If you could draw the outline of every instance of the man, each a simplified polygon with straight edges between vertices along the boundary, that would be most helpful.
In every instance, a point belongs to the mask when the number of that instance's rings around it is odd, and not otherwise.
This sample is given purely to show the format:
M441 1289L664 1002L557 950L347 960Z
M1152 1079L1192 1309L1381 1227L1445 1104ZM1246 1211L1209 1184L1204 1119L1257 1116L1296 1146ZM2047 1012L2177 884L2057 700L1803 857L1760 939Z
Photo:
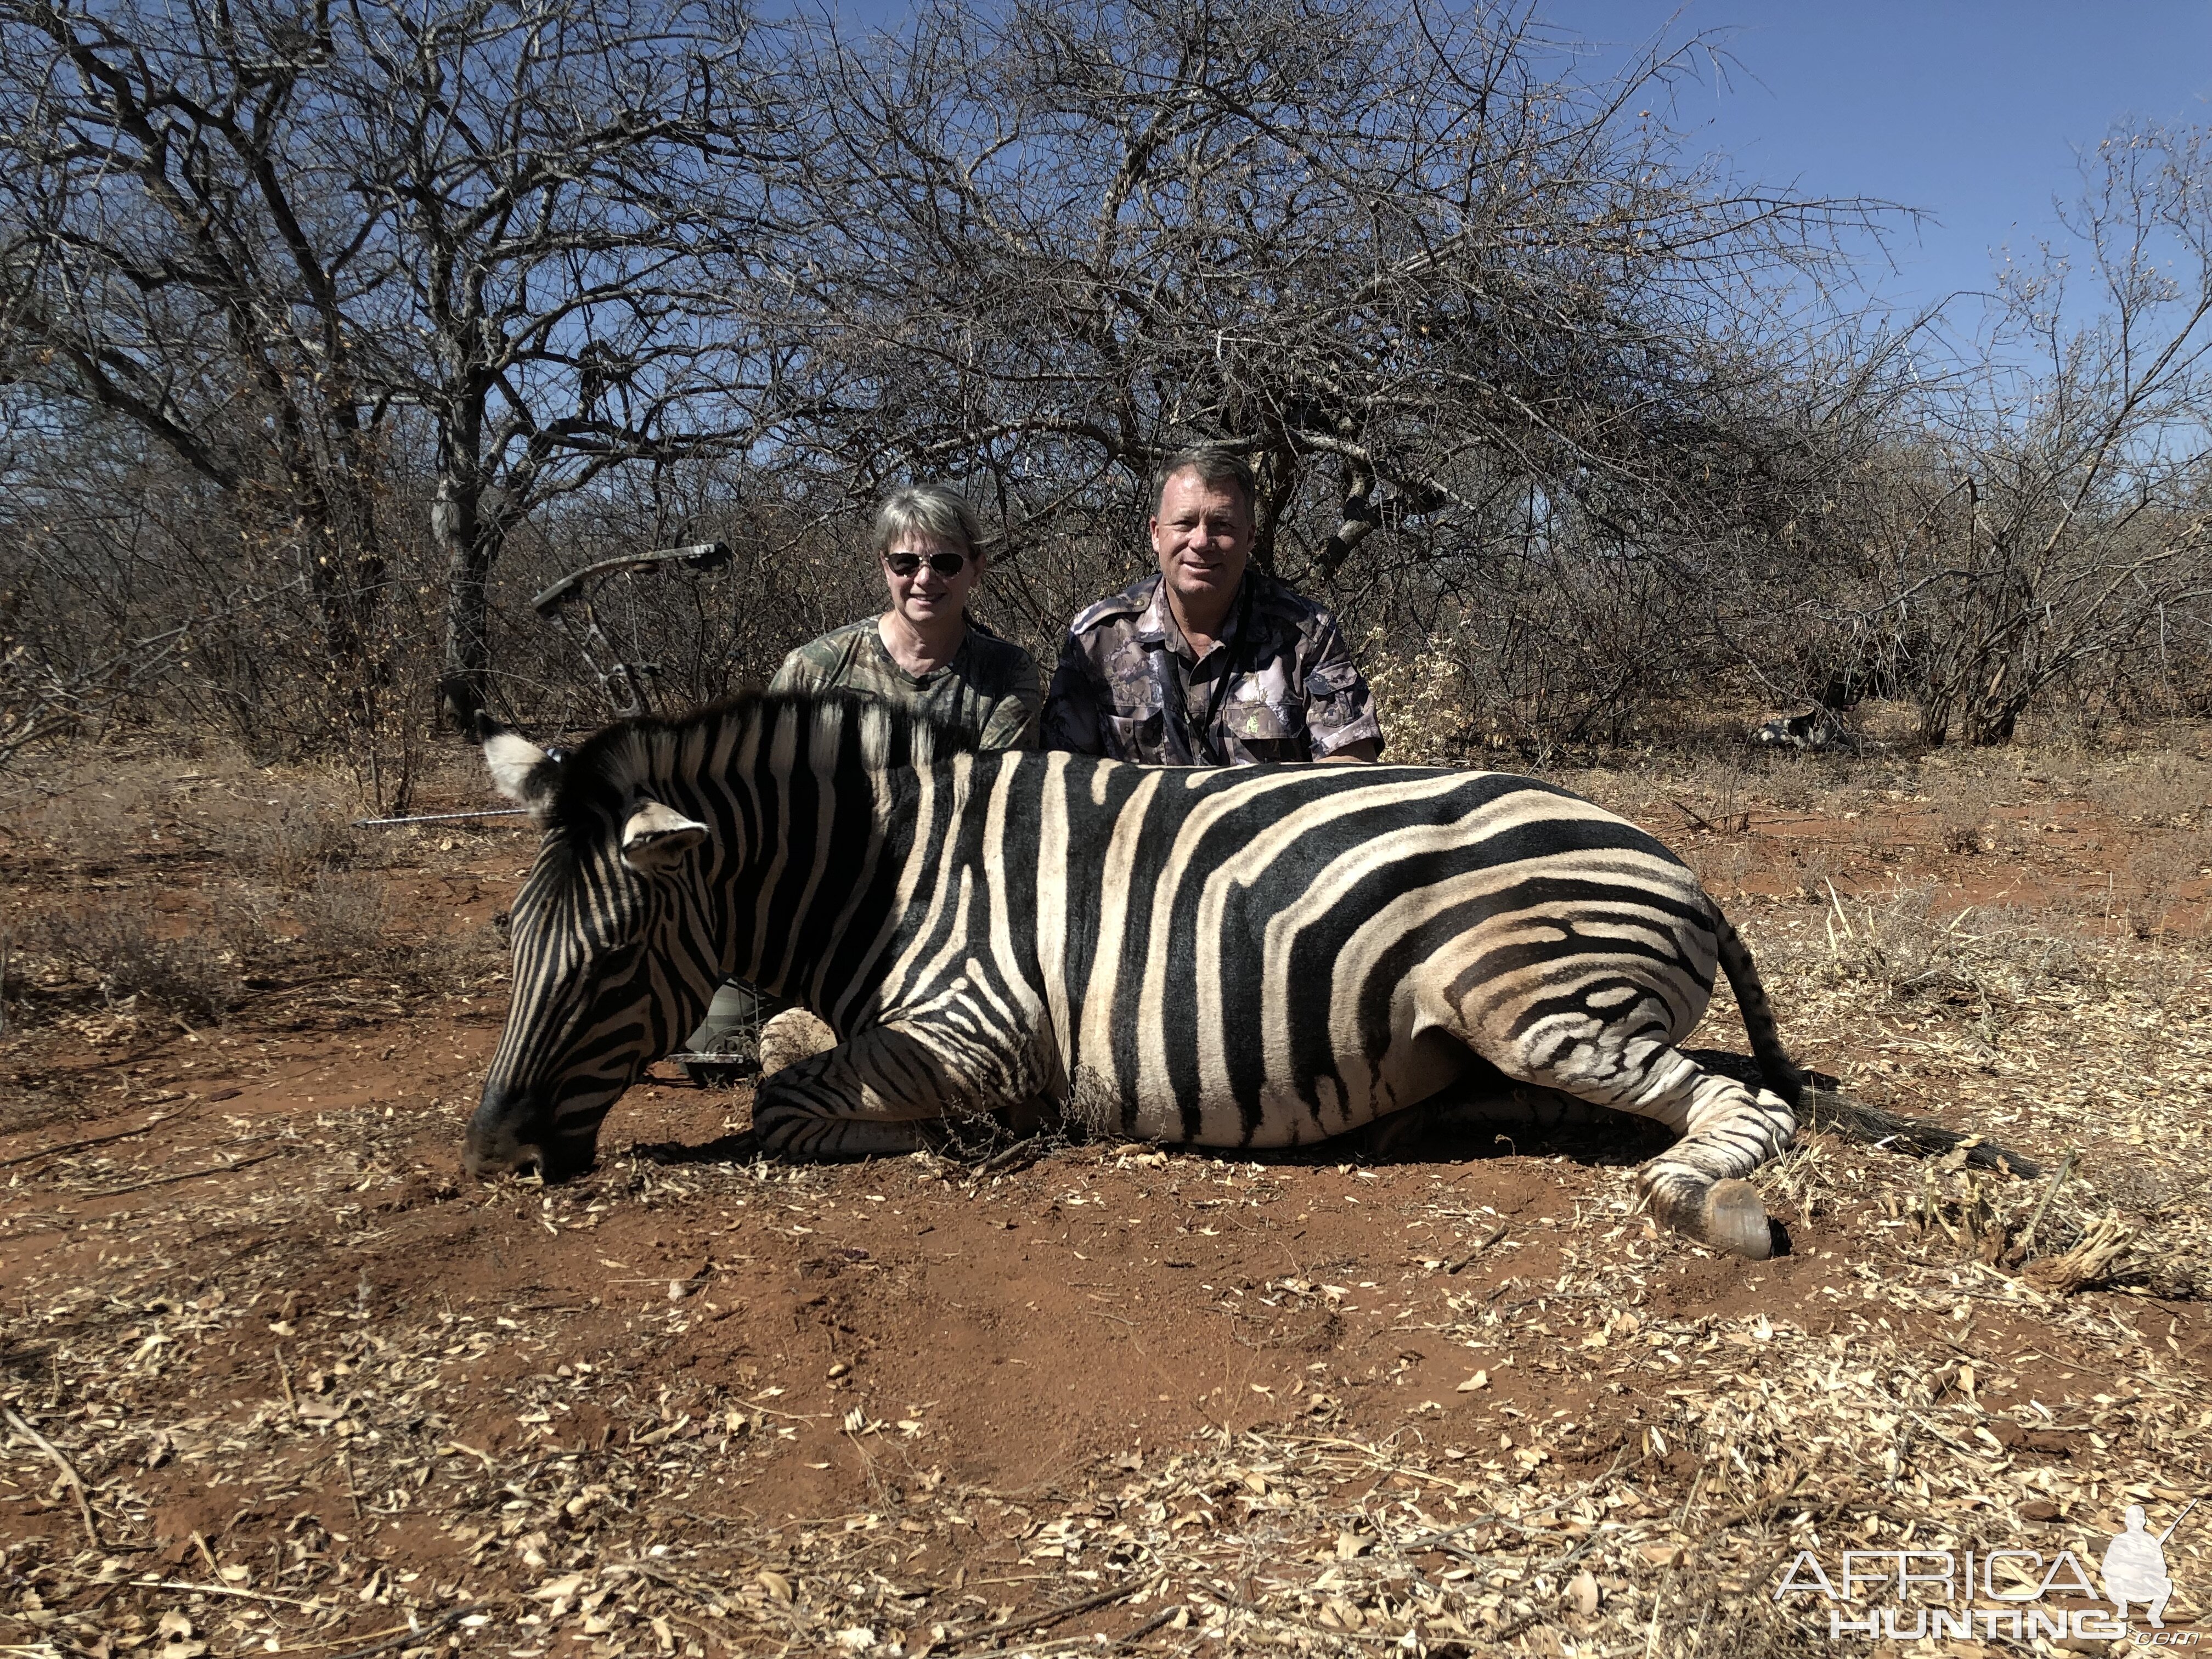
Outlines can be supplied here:
M1370 693L1332 615L1261 570L1248 568L1254 533L1254 483L1248 466L1234 453L1201 447L1171 455L1158 474L1149 531L1160 569L1076 616L1062 645L1047 700L1040 746L1152 764L1216 766L1278 762L1376 760L1382 744Z
M2112 1538L2102 1563L2106 1598L2115 1605L2117 1619L2125 1624L2130 1601L2144 1602L2149 1624L2154 1628L2164 1629L2161 1614L2174 1587L2166 1571L2162 1549L2163 1537L2147 1532L2143 1507L2131 1504L2124 1511L2124 1532Z

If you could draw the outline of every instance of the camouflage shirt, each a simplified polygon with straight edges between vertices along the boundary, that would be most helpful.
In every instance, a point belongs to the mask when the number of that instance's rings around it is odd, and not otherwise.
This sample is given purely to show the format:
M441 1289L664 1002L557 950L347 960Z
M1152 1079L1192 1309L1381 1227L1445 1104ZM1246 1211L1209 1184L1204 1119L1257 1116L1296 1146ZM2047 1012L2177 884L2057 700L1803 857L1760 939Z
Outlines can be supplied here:
M971 617L963 643L949 663L923 676L913 676L897 664L882 642L875 617L834 630L792 652L782 664L769 687L772 691L844 690L916 709L976 734L976 747L984 750L1033 748L1041 697L1038 669L1026 652L987 630Z
M1176 623L1157 573L1076 616L1060 651L1043 719L1042 745L1127 761L1182 765L1230 765L1319 760L1362 739L1382 740L1370 693L1332 615L1255 567L1247 568L1222 635L1203 657L1197 657Z

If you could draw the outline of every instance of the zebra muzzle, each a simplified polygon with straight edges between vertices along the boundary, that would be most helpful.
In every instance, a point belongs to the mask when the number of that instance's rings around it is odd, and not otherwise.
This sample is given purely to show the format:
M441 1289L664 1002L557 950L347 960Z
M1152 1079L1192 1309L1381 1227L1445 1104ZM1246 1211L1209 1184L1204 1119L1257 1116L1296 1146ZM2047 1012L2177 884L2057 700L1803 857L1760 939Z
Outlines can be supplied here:
M533 1170L550 1179L556 1174L544 1142L550 1138L528 1133L530 1114L489 1093L468 1121L463 1152L463 1170L467 1176L482 1181Z

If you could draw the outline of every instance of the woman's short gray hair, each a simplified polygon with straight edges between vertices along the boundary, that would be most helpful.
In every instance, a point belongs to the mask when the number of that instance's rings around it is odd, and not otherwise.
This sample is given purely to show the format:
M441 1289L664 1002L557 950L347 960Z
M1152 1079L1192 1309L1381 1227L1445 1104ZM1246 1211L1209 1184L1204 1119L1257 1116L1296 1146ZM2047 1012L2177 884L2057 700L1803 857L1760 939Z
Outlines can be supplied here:
M916 535L957 545L971 558L981 551L981 530L974 508L965 497L945 484L925 483L900 489L884 500L874 521L873 541L878 556L888 553L898 542Z

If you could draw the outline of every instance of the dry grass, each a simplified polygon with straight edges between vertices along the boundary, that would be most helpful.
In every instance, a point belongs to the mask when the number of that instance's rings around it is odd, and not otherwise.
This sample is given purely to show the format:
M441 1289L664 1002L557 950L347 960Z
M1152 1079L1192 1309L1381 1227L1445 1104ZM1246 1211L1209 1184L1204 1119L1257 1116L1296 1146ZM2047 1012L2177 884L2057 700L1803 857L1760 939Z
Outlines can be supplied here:
M363 833L348 828L350 818L357 815L349 785L331 775L277 783L240 801L215 825L214 847L228 867L253 872L281 890L308 890L325 872L357 862L362 852Z
M243 988L240 955L226 940L179 927L143 896L129 896L61 917L39 917L15 944L21 990L49 999L89 992L108 1010L173 1015L195 1022L218 1022L240 1001Z
M1846 900L1829 880L1822 882L1826 905L1820 939L1796 934L1784 944L1768 966L1785 977L1838 988L1866 987L1899 1000L1969 998L1978 1006L2001 1000L2015 1005L2051 987L2080 982L2111 961L2094 957L2083 935L2049 918L2014 907L1958 906L1946 901L1934 883L1898 884L1875 897Z
M392 933L392 919L382 884L369 876L325 869L315 875L309 885L293 900L291 908L298 927L297 944L313 959L378 962L390 957L398 946Z
M2212 872L2212 835L2185 830L2170 831L2131 849L2117 875L2112 890L2114 914L2136 939L2149 939L2168 933L2189 889Z
M2115 816L2128 822L2166 828L2204 827L2212 807L2212 763L2198 757L2168 750L2130 757L2103 769L2087 793Z

